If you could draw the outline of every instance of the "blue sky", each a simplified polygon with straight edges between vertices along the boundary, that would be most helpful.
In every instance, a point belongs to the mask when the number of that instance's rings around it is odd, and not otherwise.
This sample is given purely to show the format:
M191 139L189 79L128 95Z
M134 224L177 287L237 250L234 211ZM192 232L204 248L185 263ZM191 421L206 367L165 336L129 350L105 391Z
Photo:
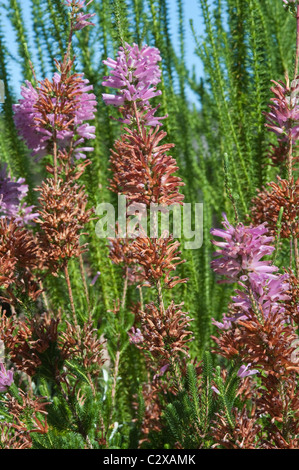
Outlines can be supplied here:
M202 76L203 72L202 65L198 57L194 54L195 42L191 30L189 22L192 17L195 29L198 35L202 35L202 20L200 15L199 0L184 0L185 21L186 41L186 57L188 68L191 69L194 65L197 76ZM9 69L13 78L13 87L17 96L19 96L19 91L22 79L19 66L13 58L16 54L16 44L14 32L12 30L8 20L5 20L5 16L3 14L2 19L5 36L8 38L9 50L12 56L8 63ZM178 36L178 13L176 0L168 0L171 21L171 25L173 40ZM30 40L32 36L30 15L28 6L30 5L30 0L22 0L21 2L25 16L26 25ZM195 99L191 91L189 94L190 101ZM174 40L175 47L178 51L178 43ZM4 0L3 3L8 2L8 0Z

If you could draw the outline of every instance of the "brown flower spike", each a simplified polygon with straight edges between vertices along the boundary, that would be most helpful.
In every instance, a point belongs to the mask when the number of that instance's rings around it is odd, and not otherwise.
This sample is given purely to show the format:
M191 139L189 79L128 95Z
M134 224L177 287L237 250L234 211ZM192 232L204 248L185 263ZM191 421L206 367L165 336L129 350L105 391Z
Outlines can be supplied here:
M60 178L56 185L53 179L47 179L39 189L40 193L39 201L41 205L40 215L38 222L41 228L40 242L42 250L44 264L50 268L54 272L60 268L65 268L69 259L73 257L78 257L85 251L85 247L80 245L80 239L81 231L90 219L93 211L87 209L87 196L83 187L71 181L63 182Z
M137 343L137 347L145 352L150 352L157 362L160 368L175 361L181 354L188 356L188 343L193 339L190 327L191 320L186 313L181 310L182 305L175 305L173 301L164 313L162 306L158 307L152 302L146 306L145 312L140 312L141 320L141 331L143 338L142 343Z
M149 206L152 203L168 205L182 203L184 196L179 193L179 187L183 186L184 184L179 177L174 175L178 168L175 159L165 153L175 145L171 144L158 145L162 139L166 136L166 132L151 128L148 132L144 128L141 135L136 131L127 130L115 144L115 150L111 150L111 163L113 174L110 187L112 191L123 194L136 203L142 203Z
M11 291L11 287L15 287L22 292L26 292L31 298L36 299L41 292L35 278L35 273L41 261L41 252L36 238L30 230L20 226L13 221L8 221L5 219L0 219L0 286L4 288L12 295Z
M273 182L268 184L272 189L272 191L260 191L257 196L253 199L252 218L255 225L267 222L270 234L275 236L277 232L279 216L281 208L283 208L283 214L281 224L281 229L280 234L281 238L290 238L294 234L299 238L299 179L294 185L294 179L290 182L284 180L277 176L278 184Z
M185 260L181 260L180 257L181 252L177 250L181 244L170 236L165 238L153 239L146 237L140 237L133 241L131 245L131 255L135 263L142 266L144 271L138 274L152 285L157 285L155 284L163 278L165 287L172 288L176 285L182 283L186 283L188 279L180 279L178 276L170 277L171 273L176 270L177 266L185 262Z

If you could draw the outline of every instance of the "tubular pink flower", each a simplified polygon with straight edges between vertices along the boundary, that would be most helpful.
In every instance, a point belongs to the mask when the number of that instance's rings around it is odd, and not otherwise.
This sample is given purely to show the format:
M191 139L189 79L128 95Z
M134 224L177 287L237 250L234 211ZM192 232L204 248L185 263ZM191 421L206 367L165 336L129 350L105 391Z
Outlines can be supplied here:
M223 323L220 322L215 320L216 319L212 318L212 324L213 324L220 329L225 330L227 330L231 328L231 321L227 320L226 317L223 317Z
M238 377L243 378L253 375L257 374L259 371L255 369L250 370L251 363L247 364L249 365L242 365L237 373Z
M259 309L262 311L265 318L279 310L282 314L285 310L283 302L289 299L287 292L289 288L288 278L288 274L277 275L275 279L269 279L255 275L250 275L250 293ZM245 284L240 284L244 289L243 291L239 290L236 291L237 296L233 297L234 304L247 314L252 307L252 298L249 297L248 288Z
M87 21L91 18L97 14L93 13L95 14L87 14L79 13L76 19L76 23L74 27L74 30L80 30L87 26L95 26L95 24L91 22Z
M0 393L5 392L6 392L8 387L10 387L13 382L13 370L6 370L6 369L3 363L1 363L0 366Z

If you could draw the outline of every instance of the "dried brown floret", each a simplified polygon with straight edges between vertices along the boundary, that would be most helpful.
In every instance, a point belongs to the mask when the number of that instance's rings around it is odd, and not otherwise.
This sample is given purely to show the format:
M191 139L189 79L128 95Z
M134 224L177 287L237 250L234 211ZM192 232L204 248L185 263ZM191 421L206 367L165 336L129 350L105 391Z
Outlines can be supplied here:
M92 322L90 321L85 323L83 327L76 325L72 325L68 322L66 322L66 331L61 333L59 341L59 345L61 349L63 357L76 359L79 364L86 369L93 368L93 375L95 376L99 374L105 361L103 354L103 341L97 336L97 331L93 326Z
M249 417L245 405L241 412L235 407L232 411L234 422L234 426L230 425L224 412L217 414L217 421L213 424L212 431L214 438L219 445L227 449L252 449L259 448L261 426L256 421L256 417L253 411Z
M18 369L27 373L28 375L33 376L38 368L42 363L41 356L51 345L56 343L58 334L57 329L60 320L51 318L46 315L34 318L32 320L13 317L7 318L3 313L0 319L0 338L4 343L5 347L10 355L11 359Z
M41 254L40 247L36 238L31 231L23 227L21 227L12 220L0 219L0 285L10 291L10 287L14 286L24 292L34 299L37 298L41 291L36 280L35 273L41 262Z
M292 271L289 271L289 300L286 301L286 306L288 315L295 321L296 325L298 325L299 327L299 280Z
M162 278L166 287L171 288L178 284L187 282L187 279L180 279L178 276L170 277L172 271L176 270L177 266L186 261L180 259L181 252L177 250L181 244L170 236L168 237L162 237L158 239L153 239L146 237L141 237L137 238L132 242L131 247L132 258L135 260L135 263L141 265L145 271L140 273L141 278L145 281L148 281L151 285L155 285Z
M177 359L181 353L189 357L188 350L189 348L188 343L193 340L190 328L190 319L186 313L181 310L182 305L175 305L173 301L168 308L164 311L160 305L159 309L153 302L146 306L145 312L140 312L141 318L141 331L143 338L142 342L136 343L137 347L145 352L150 352L157 362L159 368L168 365Z
M254 224L258 225L262 223L267 222L270 234L276 236L278 229L278 224L280 211L283 207L283 213L282 217L280 234L281 238L289 238L293 235L299 237L299 180L295 185L293 179L291 182L281 179L278 175L278 184L273 182L268 184L272 189L272 191L259 191L257 197L253 198L252 217Z

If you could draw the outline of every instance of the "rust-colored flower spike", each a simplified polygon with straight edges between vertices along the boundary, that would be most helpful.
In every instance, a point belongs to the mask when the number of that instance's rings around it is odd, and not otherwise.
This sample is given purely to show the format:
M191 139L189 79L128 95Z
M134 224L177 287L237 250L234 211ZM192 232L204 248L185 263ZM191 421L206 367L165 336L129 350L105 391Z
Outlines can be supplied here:
M40 318L33 318L32 320L16 318L12 317L8 318L3 313L0 319L0 338L3 342L13 362L19 370L25 372L30 376L35 375L37 369L42 363L40 356L49 348L51 344L57 342L57 328L60 320L51 318L45 314Z
M65 268L70 258L75 257L79 257L85 250L85 246L80 246L80 236L85 225L90 221L92 210L87 209L87 196L83 187L71 181L63 182L60 178L56 185L53 179L47 179L39 189L40 193L39 199L41 207L39 219L37 221L41 226L40 243L43 255L44 265L51 269L53 273L59 269Z
M282 309L273 313L263 320L259 320L253 312L248 312L247 319L240 319L232 323L230 328L222 331L219 338L213 337L217 345L216 353L228 359L241 359L244 364L253 363L254 367L259 366L278 378L289 375L290 371L299 369L294 360L293 354L296 349L294 342L298 337L296 332L296 328L292 326L288 320L287 313L282 313Z
M39 246L35 237L31 231L23 227L21 227L12 220L8 222L5 218L0 220L0 286L6 289L10 296L11 294L10 288L13 286L28 294L31 298L35 299L40 295L41 291L35 279L34 273L40 264L41 255Z
M220 446L229 449L252 449L259 448L260 440L261 426L257 422L255 414L249 415L245 405L241 412L236 407L231 411L234 419L234 426L231 426L228 422L227 418L224 412L216 415L217 419L213 424L212 429L213 437Z
M173 174L179 169L175 159L166 153L175 145L171 144L159 145L160 141L167 135L165 131L159 131L159 126L155 129L151 128L147 131L144 127L141 133L136 130L132 131L128 129L115 144L115 150L111 150L111 156L110 160L113 173L113 177L110 182L110 188L113 192L124 194L127 198L132 200L137 203L142 203L148 205L152 203L168 205L175 204L182 204L184 196L179 193L179 188L184 185L181 179Z
M57 158L57 171L59 175L63 175L64 181L77 181L83 174L88 166L92 164L91 160L87 159L80 162L78 162L74 165L73 159L72 152L65 149L58 151ZM54 175L54 169L51 165L47 165L46 168L48 172L52 175Z
M140 342L135 342L136 346L145 352L150 352L157 362L159 367L167 366L178 358L182 354L189 357L188 349L189 349L188 343L193 339L190 327L191 320L186 313L181 310L182 305L175 305L173 300L165 312L161 306L157 307L153 302L147 305L144 312L140 312L141 320L141 328L142 340L140 337Z
M271 182L267 185L273 189L268 191L265 190L259 191L257 196L252 201L253 206L251 212L253 224L257 225L266 222L270 233L272 236L277 234L279 217L281 208L283 208L283 213L282 217L280 234L281 238L289 238L294 235L299 237L299 179L295 184L293 178L290 182L277 176L278 183Z
M75 358L80 365L86 369L93 368L93 376L97 376L100 372L105 360L103 357L103 343L97 335L97 331L93 326L91 321L84 324L82 328L78 325L72 325L68 322L66 322L66 331L61 333L59 340L59 345L62 352L62 357L67 358Z
M8 393L7 396L7 401L6 405L8 410L14 418L18 421L21 414L29 410L30 410L33 415L33 420L36 416L36 413L40 413L43 415L47 415L46 407L49 403L45 401L45 397L36 396L32 397L27 393L20 389L19 388L19 393L21 400L19 400L13 396Z
M162 278L165 287L172 288L176 285L182 283L186 283L188 279L180 279L178 276L170 277L171 273L176 270L177 266L186 261L180 259L181 252L177 250L181 244L170 236L153 239L146 237L139 237L132 242L131 247L132 256L136 263L142 266L144 270L144 272L139 273L144 280L152 285L156 285Z

